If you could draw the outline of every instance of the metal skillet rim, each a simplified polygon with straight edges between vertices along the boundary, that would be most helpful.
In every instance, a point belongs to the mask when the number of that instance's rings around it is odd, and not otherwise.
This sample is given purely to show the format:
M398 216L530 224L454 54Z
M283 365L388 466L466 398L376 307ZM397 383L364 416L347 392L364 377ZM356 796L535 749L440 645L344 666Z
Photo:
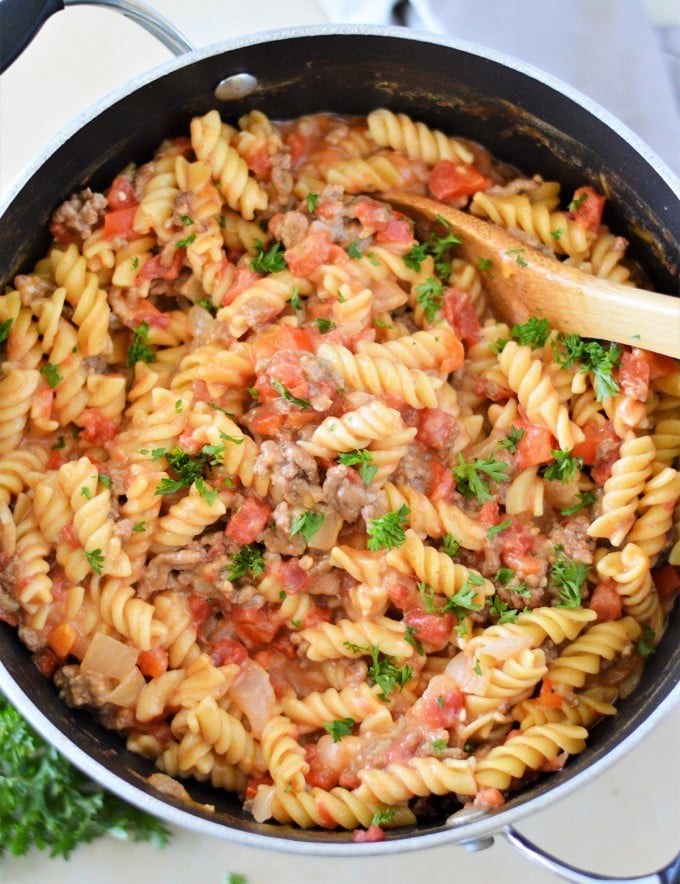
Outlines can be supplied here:
M605 755L562 783L556 781L559 775L554 775L548 791L507 810L467 821L458 826L366 844L297 840L250 832L192 814L151 795L111 772L73 742L40 711L0 662L0 689L37 731L86 774L128 802L152 813L173 825L254 848L308 855L341 856L384 855L473 840L498 834L505 826L542 809L570 793L608 768L639 743L680 701L680 684L676 684L658 707ZM321 36L366 36L394 38L435 44L483 58L524 74L570 99L626 141L665 182L680 201L680 179L646 143L623 123L587 96L550 74L510 56L468 41L445 38L429 33L392 27L316 25L272 30L213 44L174 58L141 74L112 91L77 117L51 141L10 187L0 203L0 216L38 169L79 130L109 107L143 86L192 63L236 49L287 39Z

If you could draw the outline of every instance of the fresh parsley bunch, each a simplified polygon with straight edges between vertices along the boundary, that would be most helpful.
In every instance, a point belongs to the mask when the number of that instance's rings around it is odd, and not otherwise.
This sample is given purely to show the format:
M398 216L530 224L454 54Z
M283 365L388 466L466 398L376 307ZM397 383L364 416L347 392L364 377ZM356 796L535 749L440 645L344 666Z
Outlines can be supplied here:
M87 778L33 731L11 704L0 695L0 858L7 851L16 856L25 855L32 847L49 852L50 857L68 857L77 845L90 842L107 833L123 839L154 842L158 847L167 843L170 833L163 823L110 794Z

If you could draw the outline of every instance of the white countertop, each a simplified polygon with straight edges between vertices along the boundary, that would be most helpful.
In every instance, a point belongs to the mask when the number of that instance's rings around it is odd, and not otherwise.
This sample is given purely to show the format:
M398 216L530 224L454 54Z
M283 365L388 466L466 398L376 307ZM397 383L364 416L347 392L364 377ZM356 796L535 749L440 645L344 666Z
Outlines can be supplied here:
M319 857L299 857L238 846L177 830L169 846L160 852L149 845L125 844L108 837L78 849L69 861L49 860L41 854L0 861L0 882L28 884L47 879L53 884L145 884L153 882L222 884L228 871L245 875L249 884L291 884L315 880L332 883L389 881L408 884L428 878L441 882L521 882L525 884L552 884L557 876L529 863L498 837L493 848L473 855L461 847L442 847L388 857L341 860ZM21 58L0 78L0 190L3 194L63 126L112 89L168 58L168 52L141 29L111 12L77 7L53 17ZM601 776L548 809L522 820L517 826L525 835L571 864L608 875L647 874L668 862L680 845L680 707L647 738ZM190 5L184 0L153 0L153 4L197 46L260 30L329 20L315 0L261 0L256 4L203 0ZM647 4L660 23L679 22L680 4L659 1Z

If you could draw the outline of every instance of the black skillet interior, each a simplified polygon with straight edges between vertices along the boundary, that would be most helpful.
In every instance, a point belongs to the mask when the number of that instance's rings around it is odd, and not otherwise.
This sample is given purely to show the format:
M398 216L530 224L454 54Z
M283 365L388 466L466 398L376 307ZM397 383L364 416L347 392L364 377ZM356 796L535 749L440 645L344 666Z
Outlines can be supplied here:
M632 250L658 290L676 294L680 287L680 206L672 188L623 137L574 100L518 70L453 46L357 29L330 33L284 35L194 59L147 83L98 114L47 159L9 205L0 225L0 281L5 283L44 254L49 244L45 228L53 208L84 184L103 189L129 161L146 162L163 138L187 133L190 118L217 106L227 121L257 107L273 118L283 119L321 110L362 114L382 105L403 112L436 128L481 142L499 158L528 173L562 181L565 195L585 181L607 190L611 197L606 220L614 230L630 237ZM106 770L145 792L156 794L143 780L154 770L152 764L126 751L119 736L100 727L86 714L70 710L59 699L52 685L40 675L12 629L0 623L0 657L13 680L54 725L101 766L87 771L115 790L115 780L105 775ZM540 781L506 805L504 812L523 805L596 764L639 727L670 694L680 674L680 649L667 640L649 662L639 690L620 705L620 715L597 726L588 749L559 774ZM338 844L348 840L347 834L302 832L274 825L259 825L241 811L239 802L198 783L188 786L194 800L215 804L217 816L194 812L246 833L271 836L279 848L282 838ZM259 86L250 97L222 105L212 96L216 84L228 75L246 71L257 77ZM442 832L443 818L390 838ZM680 610L676 609L666 637L679 633Z

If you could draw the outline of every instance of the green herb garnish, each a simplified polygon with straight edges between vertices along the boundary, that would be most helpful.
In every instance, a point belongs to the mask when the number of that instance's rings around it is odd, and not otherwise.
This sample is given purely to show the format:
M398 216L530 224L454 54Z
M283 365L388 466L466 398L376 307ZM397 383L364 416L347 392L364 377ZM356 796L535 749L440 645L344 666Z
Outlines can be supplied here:
M352 727L355 726L356 722L352 717L346 717L341 719L335 719L331 721L324 722L323 725L324 730L332 737L334 743L339 742L342 737L351 734Z
M310 511L306 511L293 519L291 524L290 535L291 539L298 534L302 535L306 542L308 544L321 527L324 521L325 517L323 513L315 513Z
M253 270L259 273L266 274L280 272L287 268L287 263L282 250L283 246L281 242L275 241L267 250L260 239L254 241L255 256L250 260L250 265Z
M460 451L458 457L458 465L452 468L457 490L467 499L475 498L481 503L494 499L488 482L481 474L498 483L509 481L508 465L502 461L498 461L491 456L482 459L476 458L469 462L465 461Z
M369 521L367 531L369 538L367 544L368 550L375 551L382 549L390 549L401 546L405 541L405 530L410 509L407 505L403 504L398 511L389 512L378 518Z

